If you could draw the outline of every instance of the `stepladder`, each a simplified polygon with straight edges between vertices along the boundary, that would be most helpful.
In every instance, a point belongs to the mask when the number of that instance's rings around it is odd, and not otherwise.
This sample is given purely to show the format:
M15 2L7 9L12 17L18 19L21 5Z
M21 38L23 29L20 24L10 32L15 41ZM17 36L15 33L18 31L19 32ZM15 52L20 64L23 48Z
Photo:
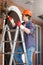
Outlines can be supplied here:
M14 43L12 47L11 57L10 57L10 62L9 62L9 65L12 65L12 61L13 61L13 56L15 53L17 53L17 52L15 52L15 49L17 44L17 38L18 38L18 35L20 30L20 34L21 34L22 47L23 46L24 54L25 56L26 63L23 63L24 64L28 65L27 54L26 54L26 46L25 47L24 34L23 34L23 31L21 29L19 29L19 27L16 28L16 32L15 33ZM15 63L15 65L18 63ZM20 54L22 54L22 52ZM19 53L19 52L18 52ZM19 59L18 59L19 60ZM21 64L22 64L22 63Z
M6 54L4 51L4 44L5 44L5 42L10 42L10 46L11 46L11 57L10 57L9 65L12 65L12 62L14 62L14 65L16 65L15 59L13 58L13 56L15 54L15 49L17 44L17 39L20 31L21 36L21 42L22 42L23 50L24 50L25 60L26 60L26 63L24 63L24 64L28 65L28 62L27 61L26 47L25 47L24 35L23 35L23 31L19 27L16 28L16 32L15 32L15 38L14 38L14 42L12 46L12 39L11 39L10 29L8 25L6 25L3 27L4 30L3 30L3 35L2 36L3 37L2 39L2 42L1 42L3 47L3 65L5 65L5 63L4 63L4 54ZM9 36L9 41L5 41L5 38L4 37L5 37L6 30L8 32L8 36ZM22 52L20 54L22 54ZM19 52L18 52L19 53ZM7 54L8 54L8 53Z
M20 30L18 26L16 29L15 36L13 46L12 43L10 31L7 30L10 30L8 25L4 25L4 30L6 31L3 31L3 37L2 41L3 45L3 54L4 52L4 43L8 41L5 41L4 37L6 32L7 31L8 31L9 41L7 42L10 42L11 46L11 53L10 60L8 65L12 65L12 61L14 61L14 65L16 65L15 60L12 59L14 59L13 56L15 53L15 48L17 44L16 41L17 43L17 39L19 32L20 31L22 43L25 55L26 63L26 65L28 65L27 58L26 49L24 39L23 35L23 31L21 29ZM18 16L15 17L14 13L16 12L13 12L13 13L15 20L14 18L15 22L17 20L18 21L19 20ZM3 55L3 60L4 60L4 53ZM4 61L3 61L3 65L5 65L4 62ZM17 17L17 18L16 19L16 17Z

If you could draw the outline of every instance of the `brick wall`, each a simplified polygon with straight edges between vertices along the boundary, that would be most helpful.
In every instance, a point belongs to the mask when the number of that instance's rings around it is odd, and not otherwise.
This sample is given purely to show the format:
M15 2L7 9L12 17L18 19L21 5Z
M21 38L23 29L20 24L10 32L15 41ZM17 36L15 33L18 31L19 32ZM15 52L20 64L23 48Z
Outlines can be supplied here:
M24 8L19 6L11 1L12 0L9 0L8 3L9 6L13 5L17 6L22 12L24 9ZM43 26L41 26L42 28L41 27L42 33L42 62L43 60ZM3 22L1 18L0 20L0 28L1 30L3 25L2 24ZM34 23L36 24L43 25L41 22L39 24L38 21L33 20ZM2 65L2 55L0 55L0 65ZM0 40L1 42L2 35L1 33L0 36ZM43 65L43 61L42 64ZM1 1L2 0L0 0L0 1Z

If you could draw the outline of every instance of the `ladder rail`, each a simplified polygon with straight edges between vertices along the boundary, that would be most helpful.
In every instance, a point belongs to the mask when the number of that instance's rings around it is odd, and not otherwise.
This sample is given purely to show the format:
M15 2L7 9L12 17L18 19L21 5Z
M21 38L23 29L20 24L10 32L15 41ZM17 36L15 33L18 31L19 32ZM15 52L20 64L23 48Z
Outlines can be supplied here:
M3 47L3 54L4 52L4 42L2 41L5 41L4 36L5 38L6 28L5 26L2 34L2 40L1 45L2 43L2 47L1 50ZM4 65L4 53L3 56L3 60L2 58L3 64L1 65Z
M2 41L3 51L3 53L4 53L4 43L3 41L5 41L4 38L5 34L6 30L5 30L2 37L3 37ZM4 65L4 55L5 54L3 54L3 58L2 61L3 59L3 64L1 65Z
M10 60L9 65L12 65L13 57L13 53L15 53L15 48L18 35L19 29L18 27L17 27L15 35L14 43L12 47L12 51Z
M24 37L23 32L24 31L20 30L21 34L21 35L23 46L24 51L25 55L26 60L25 58L27 65L28 65L27 55L26 50L26 48L24 39L23 35Z
M10 31L8 31L9 41L12 41L11 36L11 35ZM10 46L12 50L12 42L10 42ZM7 25L8 29L9 30L10 30L9 27Z
M10 31L8 31L9 41L10 41L12 41L11 36L11 35ZM12 51L12 45L13 47L12 43L13 42L10 42L10 46ZM13 58L14 65L16 65L15 62L15 60ZM8 26L8 30L10 30L9 28Z

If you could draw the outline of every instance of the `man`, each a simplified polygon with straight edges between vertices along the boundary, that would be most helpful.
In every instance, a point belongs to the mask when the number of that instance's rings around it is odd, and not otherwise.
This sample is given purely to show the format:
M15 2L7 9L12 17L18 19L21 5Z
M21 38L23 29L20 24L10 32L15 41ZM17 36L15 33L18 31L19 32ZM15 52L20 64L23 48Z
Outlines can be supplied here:
M35 46L34 35L35 26L34 25L30 20L32 15L32 12L29 10L24 10L22 14L22 18L25 23L25 26L22 25L21 22L18 21L16 25L23 31L24 31L24 36L26 48L27 53L28 65L33 65L33 61L32 60L33 54L35 50ZM21 55L19 54L15 54L15 56L14 56L17 62L22 62ZM22 52L23 51L22 46L19 46L17 50L15 51L19 52L18 51ZM25 65L23 64L17 64L20 65Z
M35 47L34 34L35 27L34 24L30 21L32 14L33 13L29 10L24 10L22 14L23 15L22 18L25 23L25 28L19 21L17 24L18 27L20 27L20 29L24 31L24 36L26 48L27 52L28 64L29 65L33 65L32 58L34 50L35 52Z

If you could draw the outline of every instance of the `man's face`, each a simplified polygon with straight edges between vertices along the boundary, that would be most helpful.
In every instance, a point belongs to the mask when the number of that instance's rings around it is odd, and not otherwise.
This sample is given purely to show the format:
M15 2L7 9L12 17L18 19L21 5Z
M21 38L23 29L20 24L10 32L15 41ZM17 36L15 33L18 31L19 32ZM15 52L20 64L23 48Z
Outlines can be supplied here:
M27 22L28 17L24 15L22 15L22 20L25 22Z

